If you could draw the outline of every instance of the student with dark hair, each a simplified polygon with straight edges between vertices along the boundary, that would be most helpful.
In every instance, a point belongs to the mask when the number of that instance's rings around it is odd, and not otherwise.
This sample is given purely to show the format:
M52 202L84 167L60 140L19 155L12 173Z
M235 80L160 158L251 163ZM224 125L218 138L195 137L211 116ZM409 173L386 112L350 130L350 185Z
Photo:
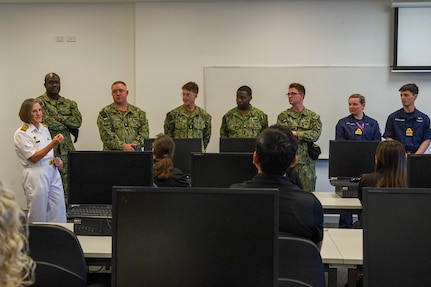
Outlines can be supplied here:
M252 95L252 91L250 87L246 86L241 86L236 93L236 99L237 107L231 109L223 116L220 131L220 137L239 138L256 138L264 129L268 127L268 117L263 111L251 105Z
M418 95L419 89L416 84L411 83L402 86L399 90L403 107L388 116L385 129L383 136L387 140L394 139L400 141L404 146L407 153L423 154L429 147L431 140L430 120L428 116L415 108L415 101Z
M288 127L280 125L273 125L263 131L258 137L256 141L256 150L253 155L253 163L258 170L258 174L251 179L242 183L232 184L231 188L278 188L280 192L279 195L279 210L280 214L279 219L279 231L291 234L312 240L320 249L323 238L323 209L318 199L311 193L305 192L296 185L292 181L287 175L289 168L295 166L297 159L296 153L298 149L298 144L296 138Z
M156 185L160 187L164 186L169 187L189 187L190 183L189 179L180 169L173 167L173 163L172 159L174 154L175 148L175 143L170 136L166 135L158 135L154 141L152 150L154 155L154 181Z

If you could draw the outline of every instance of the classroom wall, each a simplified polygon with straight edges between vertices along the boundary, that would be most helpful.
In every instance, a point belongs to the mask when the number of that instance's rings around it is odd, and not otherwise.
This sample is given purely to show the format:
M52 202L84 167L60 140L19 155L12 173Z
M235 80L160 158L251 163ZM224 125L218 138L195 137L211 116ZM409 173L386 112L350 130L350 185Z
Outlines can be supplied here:
M83 124L77 149L102 149L96 125L97 112L111 101L110 84L118 78L127 82L130 92L129 101L137 105L147 112L151 137L163 131L163 122L166 112L181 104L180 91L181 85L190 80L197 82L202 87L197 102L200 106L207 108L205 80L205 66L380 66L389 67L391 63L392 11L388 0L352 0L235 2L147 2L120 4L0 4L0 83L7 89L2 97L5 108L0 115L5 127L0 142L3 157L0 166L0 178L7 187L15 191L21 205L26 205L21 186L21 170L13 148L13 133L21 124L17 114L21 101L28 97L36 97L44 92L43 79L46 73L53 71L58 73L62 80L62 95L76 100L83 115ZM318 162L318 190L333 190L327 179L327 161ZM215 151L221 117L213 119L213 137L208 151ZM371 94L376 83L359 82L352 87L351 94L367 86ZM280 111L288 107L287 98L279 102L274 102L270 112ZM54 42L57 35L76 36L76 42ZM332 104L343 115L348 113L346 102L337 102ZM231 106L235 105L235 90L225 89L223 98L232 95ZM285 82L285 94L289 83L296 80L288 78ZM395 101L399 101L398 91L393 91ZM254 97L265 98L265 90ZM316 94L321 100L325 101L324 95Z

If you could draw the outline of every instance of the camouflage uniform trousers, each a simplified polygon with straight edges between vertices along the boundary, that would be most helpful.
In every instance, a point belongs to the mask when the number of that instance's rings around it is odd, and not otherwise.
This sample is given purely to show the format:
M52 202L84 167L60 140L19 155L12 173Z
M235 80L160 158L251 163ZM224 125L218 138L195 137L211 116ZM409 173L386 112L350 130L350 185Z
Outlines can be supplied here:
M317 178L315 170L316 166L316 165L315 161L310 160L309 164L308 162L303 164L299 163L295 166L295 169L299 174L300 179L303 186L303 190L308 191L315 191L316 182Z

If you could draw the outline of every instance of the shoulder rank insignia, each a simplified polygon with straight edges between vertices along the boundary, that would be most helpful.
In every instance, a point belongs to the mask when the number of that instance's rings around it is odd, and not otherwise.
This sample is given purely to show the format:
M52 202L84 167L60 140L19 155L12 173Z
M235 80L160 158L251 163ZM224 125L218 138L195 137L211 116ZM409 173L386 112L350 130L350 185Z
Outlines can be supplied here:
M26 131L28 129L28 125L27 124L23 124L21 128L22 131Z

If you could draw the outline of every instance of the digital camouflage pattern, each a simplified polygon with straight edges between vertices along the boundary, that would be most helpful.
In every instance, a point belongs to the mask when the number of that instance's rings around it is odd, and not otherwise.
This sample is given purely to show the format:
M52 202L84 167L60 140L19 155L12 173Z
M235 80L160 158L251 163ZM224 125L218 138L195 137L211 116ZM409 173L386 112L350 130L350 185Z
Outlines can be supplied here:
M314 191L316 183L316 174L315 167L316 161L311 159L308 154L308 149L307 142L315 142L319 139L322 129L322 124L319 115L308 109L304 108L302 112L298 114L291 108L289 108L278 115L277 120L277 124L286 125L293 131L297 131L298 135L297 137L298 141L298 152L297 150L298 161L295 167L299 174L304 191Z
M239 138L256 138L264 129L268 127L268 118L266 114L262 111L252 106L250 106L249 114L245 117L243 117L238 107L236 107L230 110L223 116L220 131L220 137Z
M164 123L164 133L168 135L173 138L201 138L203 146L203 152L206 148L210 140L211 134L211 115L209 114L203 109L197 106L192 113L188 112L183 105L182 105L167 113Z
M100 137L103 143L103 150L122 150L125 144L136 144L140 149L144 144L144 139L149 137L149 127L146 113L134 105L128 104L127 110L124 112L119 111L113 102L102 109L99 113L97 120L97 125L99 129Z
M82 123L82 116L75 101L59 96L58 100L54 100L48 97L47 93L45 93L35 99L40 103L43 113L43 122L48 128L53 139L55 135L60 133L64 136L64 140L61 144L54 147L54 155L63 161L63 167L60 171L65 195L66 204L67 204L68 192L68 180L67 176L68 172L68 151L74 151L75 149L70 132L70 129L79 129ZM58 116L58 120L54 119L54 116Z

